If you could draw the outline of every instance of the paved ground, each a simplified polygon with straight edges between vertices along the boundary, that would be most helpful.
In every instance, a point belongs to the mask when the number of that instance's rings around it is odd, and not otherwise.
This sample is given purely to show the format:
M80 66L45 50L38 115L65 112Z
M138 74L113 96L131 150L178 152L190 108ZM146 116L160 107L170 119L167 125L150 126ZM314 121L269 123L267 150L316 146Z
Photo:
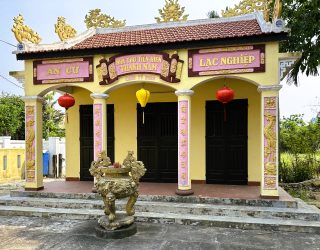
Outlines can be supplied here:
M203 227L172 225L150 224L138 223L138 233L131 237L119 240L105 240L96 238L94 230L96 223L95 221L83 221L54 219L21 217L0 217L0 248L5 250L14 249L61 249L66 250L70 249L74 250L83 249L87 250L92 249L149 249L179 249L183 250L192 249L294 249L302 250L313 249L320 249L320 235L297 233L274 232L251 230L246 231L235 229L209 228Z

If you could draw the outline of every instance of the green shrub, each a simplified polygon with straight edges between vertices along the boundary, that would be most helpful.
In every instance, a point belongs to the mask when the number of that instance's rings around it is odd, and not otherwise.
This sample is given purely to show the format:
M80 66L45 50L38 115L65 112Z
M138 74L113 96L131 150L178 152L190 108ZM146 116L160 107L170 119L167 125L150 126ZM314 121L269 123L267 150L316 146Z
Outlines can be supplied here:
M286 157L285 159L281 159L279 163L279 178L280 182L289 183L301 182L307 180L311 179L315 176L317 172L319 167L318 163L319 163L316 158L309 155L301 156L297 155L292 158L294 159L289 159Z

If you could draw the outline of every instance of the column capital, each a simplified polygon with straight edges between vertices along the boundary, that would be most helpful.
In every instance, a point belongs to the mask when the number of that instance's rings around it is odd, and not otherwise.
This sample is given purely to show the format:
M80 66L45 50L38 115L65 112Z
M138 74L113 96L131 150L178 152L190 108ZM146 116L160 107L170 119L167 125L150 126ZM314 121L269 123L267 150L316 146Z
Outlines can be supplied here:
M90 97L93 99L108 99L109 97L109 95L108 94L100 93L93 93L89 95L91 96Z
M21 97L24 102L28 102L33 101L43 102L43 97L37 96L25 96Z
M282 85L261 85L263 86L259 86L257 89L257 91L261 93L261 92L272 91L279 91L282 87Z
M181 89L183 90L179 90L175 91L175 94L178 96L192 96L194 93L194 91L189 89Z

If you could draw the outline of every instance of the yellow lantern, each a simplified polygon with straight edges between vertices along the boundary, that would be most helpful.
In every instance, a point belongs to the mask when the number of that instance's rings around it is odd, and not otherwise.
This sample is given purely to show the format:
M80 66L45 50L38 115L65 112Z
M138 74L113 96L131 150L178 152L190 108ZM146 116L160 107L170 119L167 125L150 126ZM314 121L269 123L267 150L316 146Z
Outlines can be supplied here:
M136 92L136 96L143 110L143 125L144 123L144 108L148 102L150 96L150 92L149 91L144 89L145 88L142 88Z

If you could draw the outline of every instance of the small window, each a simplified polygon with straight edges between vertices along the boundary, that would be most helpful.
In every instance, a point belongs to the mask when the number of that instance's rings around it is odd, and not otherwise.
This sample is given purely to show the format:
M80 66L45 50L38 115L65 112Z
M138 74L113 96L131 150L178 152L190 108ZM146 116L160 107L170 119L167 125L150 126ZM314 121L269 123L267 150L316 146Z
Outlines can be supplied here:
M5 156L7 155L3 156L3 170L6 170L7 168L7 156Z
M21 155L17 155L17 168L21 168Z

